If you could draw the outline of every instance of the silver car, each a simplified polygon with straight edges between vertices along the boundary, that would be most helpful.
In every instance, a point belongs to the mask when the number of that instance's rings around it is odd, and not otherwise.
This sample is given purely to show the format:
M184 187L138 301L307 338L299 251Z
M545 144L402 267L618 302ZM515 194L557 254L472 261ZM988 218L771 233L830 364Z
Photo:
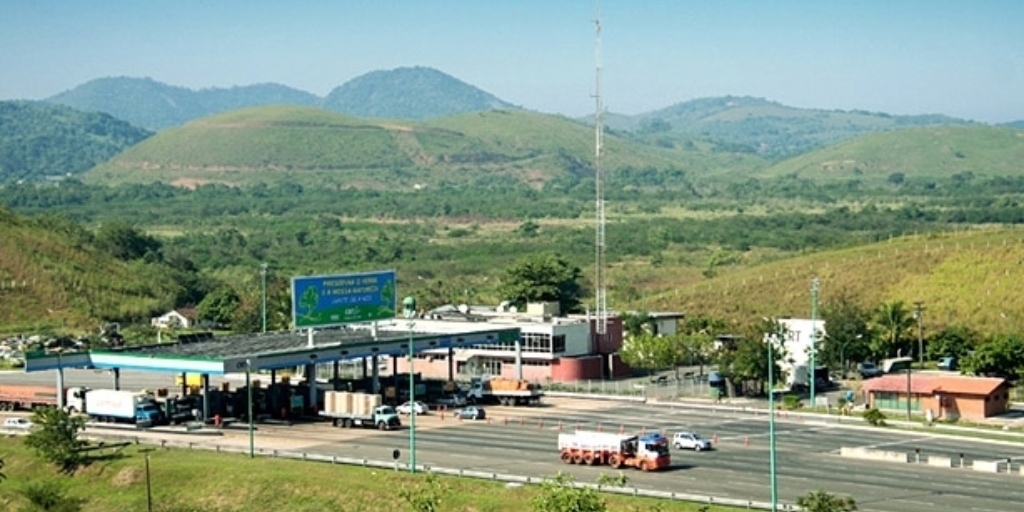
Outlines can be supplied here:
M691 449L696 451L709 450L713 448L711 441L703 438L695 432L684 431L675 433L672 442L673 446L677 449Z

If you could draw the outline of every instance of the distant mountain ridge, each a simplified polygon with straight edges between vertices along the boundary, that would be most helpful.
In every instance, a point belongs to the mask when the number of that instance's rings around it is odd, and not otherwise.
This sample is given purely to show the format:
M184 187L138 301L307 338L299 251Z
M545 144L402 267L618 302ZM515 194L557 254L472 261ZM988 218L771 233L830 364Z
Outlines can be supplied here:
M651 112L633 116L617 115L608 117L606 125L613 129L624 130L655 138L660 134L673 133L704 137L735 145L763 156L779 160L870 133L910 127L979 124L943 115L900 116L856 110L852 111L807 109L786 106L776 102L752 97L725 96L692 100Z
M292 104L306 106L318 106L321 102L320 98L312 94L277 84L259 84L240 87L194 90L183 87L168 85L149 78L116 77L95 79L70 90L46 99L47 102L65 105L79 110L103 112L150 130L160 130L168 127L181 125L191 120L221 112L245 107L278 104Z
M149 78L116 77L96 79L44 100L81 110L103 112L150 130L159 130L184 124L189 121L228 111L256 106L289 105L317 107L352 116L426 120L462 113L494 109L512 109L516 107L462 81L434 69L422 67L408 67L384 71L376 71L360 76L333 90L324 98L279 84L268 83L226 88L212 88L197 90L165 84Z

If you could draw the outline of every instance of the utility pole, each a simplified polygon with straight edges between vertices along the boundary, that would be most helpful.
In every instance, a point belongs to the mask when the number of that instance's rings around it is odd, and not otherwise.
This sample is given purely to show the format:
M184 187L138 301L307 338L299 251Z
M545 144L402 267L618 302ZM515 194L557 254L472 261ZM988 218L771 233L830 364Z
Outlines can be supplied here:
M813 410L816 406L815 398L816 384L816 363L817 341L817 331L816 327L817 319L817 312L819 285L819 278L813 278L811 285L812 303L811 322L810 345L810 363L809 367L810 393L810 405Z
M917 321L918 333L918 343L919 365L922 369L924 365L923 336L923 301L915 301L915 311L914 316Z
M264 262L260 264L261 284L261 293L262 301L261 299L262 306L261 310L262 314L262 332L266 334L267 328L267 319L266 296L266 286L267 264L268 263Z
M773 346L779 339L777 333L765 333L764 340L768 346L768 382L769 404L769 448L770 480L771 502L771 511L776 512L778 500L777 491L776 460L775 423L774 384L774 368L775 364L773 350Z

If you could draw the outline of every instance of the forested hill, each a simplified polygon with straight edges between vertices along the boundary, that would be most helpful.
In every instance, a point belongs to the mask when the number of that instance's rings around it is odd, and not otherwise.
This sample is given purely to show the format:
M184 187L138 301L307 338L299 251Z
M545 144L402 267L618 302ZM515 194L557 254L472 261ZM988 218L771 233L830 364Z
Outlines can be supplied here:
M413 67L382 71L375 71L356 78L333 90L326 98L323 105L325 109L359 117L386 118L425 120L440 118L456 114L497 109L510 109L516 107L484 91L437 70L423 67Z
M0 101L0 183L28 179L38 179L45 176L62 176L81 173L119 153L124 149L148 137L151 133L104 113L84 113L65 106L29 101Z
M608 116L607 125L615 129L633 131L653 137L666 133L679 133L693 136L700 135L737 146L737 150L749 151L774 159L781 159L804 153L840 141L875 132L919 126L960 125L973 124L967 121L942 115L900 116L857 110L849 111L794 108L760 98L727 96L692 100L647 113L634 116Z

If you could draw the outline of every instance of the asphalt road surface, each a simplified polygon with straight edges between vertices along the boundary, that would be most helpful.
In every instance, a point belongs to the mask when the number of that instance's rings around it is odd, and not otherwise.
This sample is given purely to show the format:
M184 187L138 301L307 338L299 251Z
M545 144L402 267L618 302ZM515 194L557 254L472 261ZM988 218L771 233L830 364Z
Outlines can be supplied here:
M490 421L458 421L434 412L417 418L416 445L418 464L544 477L564 470L582 482L594 482L603 474L613 474L612 468L565 465L559 461L556 446L558 432L577 428L618 432L694 430L719 441L715 450L701 453L673 450L671 469L657 473L625 472L631 486L652 489L766 502L770 500L767 418L746 413L595 400L549 399L547 405L535 408L488 407ZM818 489L855 497L861 510L883 512L1016 512L1024 500L1021 474L989 474L968 469L857 460L838 456L840 446L896 450L952 457L957 463L962 452L968 465L975 460L1024 460L1024 445L944 436L925 432L903 432L864 427L841 426L786 419L776 420L777 474L780 501L791 504L799 496ZM260 425L254 439L258 451L277 449L388 461L397 447L405 461L409 455L408 429L392 432L334 428L325 423L303 423L292 425ZM207 437L151 432L143 436L185 439L201 444L248 447L248 434L244 429L228 430L224 436ZM109 375L83 371L81 376L69 375L67 385L106 386L111 382ZM121 377L122 388L162 387L156 382L135 381L136 375L126 372ZM173 385L171 375L141 374L157 378ZM6 373L0 380L10 382L14 376Z

